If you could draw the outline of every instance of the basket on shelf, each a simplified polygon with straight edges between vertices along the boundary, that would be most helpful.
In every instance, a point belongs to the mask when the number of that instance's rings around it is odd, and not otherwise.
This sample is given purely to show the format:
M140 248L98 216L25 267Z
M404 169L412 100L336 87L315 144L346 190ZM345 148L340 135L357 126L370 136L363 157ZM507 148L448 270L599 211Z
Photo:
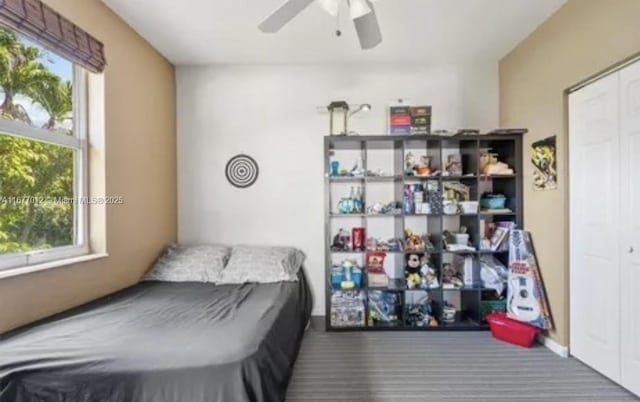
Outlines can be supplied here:
M489 195L482 198L480 202L481 207L485 209L501 209L505 208L506 202L506 197L503 195Z
M482 322L486 322L486 316L494 312L506 312L506 299L502 299L500 300L482 300L480 307Z

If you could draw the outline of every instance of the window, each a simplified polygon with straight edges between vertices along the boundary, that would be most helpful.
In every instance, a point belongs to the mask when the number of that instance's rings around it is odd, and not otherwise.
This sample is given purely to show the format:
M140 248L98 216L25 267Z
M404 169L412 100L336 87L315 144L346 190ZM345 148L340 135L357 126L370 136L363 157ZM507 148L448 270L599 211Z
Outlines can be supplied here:
M21 267L88 253L87 194L86 87L86 71L67 60L10 30L1 28L0 34L0 269Z

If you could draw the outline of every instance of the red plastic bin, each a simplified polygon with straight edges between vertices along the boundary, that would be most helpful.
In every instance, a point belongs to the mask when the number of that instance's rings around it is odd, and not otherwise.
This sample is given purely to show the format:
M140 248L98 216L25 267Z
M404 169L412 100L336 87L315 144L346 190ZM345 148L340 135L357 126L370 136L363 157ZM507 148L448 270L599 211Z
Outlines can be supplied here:
M522 322L508 318L504 312L495 312L487 315L486 319L489 324L493 337L497 339L521 346L529 348L532 346L536 338L542 331L538 328Z

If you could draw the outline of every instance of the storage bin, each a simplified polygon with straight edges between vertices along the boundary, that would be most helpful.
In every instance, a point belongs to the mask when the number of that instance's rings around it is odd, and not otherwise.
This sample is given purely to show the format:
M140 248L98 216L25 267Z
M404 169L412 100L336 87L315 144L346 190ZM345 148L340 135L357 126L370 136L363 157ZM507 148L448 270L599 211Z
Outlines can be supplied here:
M488 315L494 312L506 312L506 298L501 300L482 300L480 307L481 312L482 322L485 322Z
M480 204L482 208L487 209L501 209L505 208L506 202L506 197L503 195L490 195L480 200Z
M517 345L529 348L532 346L537 336L541 331L539 328L514 320L508 318L505 313L499 312L495 312L488 315L487 318L493 337L500 340Z
M463 215L464 214L476 214L478 211L478 205L479 205L478 201L462 201L458 203L461 207Z

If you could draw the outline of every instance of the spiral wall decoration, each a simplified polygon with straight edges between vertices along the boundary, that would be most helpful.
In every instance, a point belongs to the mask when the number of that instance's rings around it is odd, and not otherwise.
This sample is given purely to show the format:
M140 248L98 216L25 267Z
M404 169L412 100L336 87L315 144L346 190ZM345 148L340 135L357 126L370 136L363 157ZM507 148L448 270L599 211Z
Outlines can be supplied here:
M250 156L244 154L240 154L231 158L227 163L225 170L226 176L229 183L238 188L246 188L254 184L258 177L259 173L259 168L257 162Z

